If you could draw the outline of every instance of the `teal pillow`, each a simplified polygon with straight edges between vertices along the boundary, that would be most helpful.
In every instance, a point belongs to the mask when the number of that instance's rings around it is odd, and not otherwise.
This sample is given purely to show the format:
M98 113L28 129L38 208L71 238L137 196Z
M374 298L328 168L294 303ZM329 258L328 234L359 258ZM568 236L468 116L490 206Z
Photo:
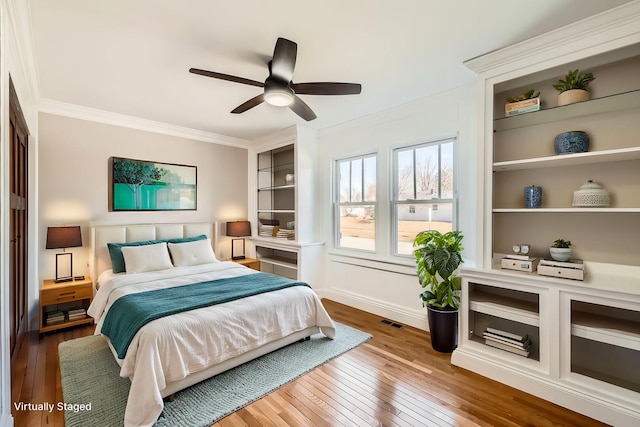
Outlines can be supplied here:
M133 246L141 246L165 242L168 243L182 243L207 239L207 235L199 235L199 236L180 238L153 240L122 243L107 243L107 245L112 265L113 273L119 273L126 272L126 268L124 258L122 252L122 247Z

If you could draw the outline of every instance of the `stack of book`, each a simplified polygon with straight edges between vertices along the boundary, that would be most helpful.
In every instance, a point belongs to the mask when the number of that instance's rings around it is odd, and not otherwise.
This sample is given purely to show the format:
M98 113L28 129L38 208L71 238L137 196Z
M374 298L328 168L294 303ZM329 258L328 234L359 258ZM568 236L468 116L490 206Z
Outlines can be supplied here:
M56 311L47 312L46 315L46 324L48 325L52 325L62 323L64 322L65 318L64 312L60 310L56 310Z
M526 334L522 335L517 334L489 327L487 327L486 331L482 334L485 339L485 344L497 348L526 357L530 356L531 342Z
M278 227L271 225L260 225L259 230L259 236L264 237L273 237L274 235L274 230Z
M86 310L83 308L79 308L77 309L69 310L68 314L68 318L70 321L82 319L86 318Z
M537 98L533 98L511 103L507 103L505 106L505 114L507 118L512 116L535 111L539 111L541 107L540 98L536 97Z
M274 237L288 239L291 237L289 236L295 233L295 231L293 230L286 229L282 228L279 228Z

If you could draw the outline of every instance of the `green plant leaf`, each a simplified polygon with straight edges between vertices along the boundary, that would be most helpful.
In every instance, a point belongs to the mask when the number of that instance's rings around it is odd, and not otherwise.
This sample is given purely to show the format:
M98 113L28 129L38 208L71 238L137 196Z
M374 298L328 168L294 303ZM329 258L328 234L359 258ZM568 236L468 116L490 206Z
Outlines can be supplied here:
M463 235L458 231L453 231L442 234L435 230L427 230L417 234L414 240L414 253L418 278L420 284L425 290L420 296L427 305L443 309L457 309L459 305L459 294L461 283L454 273L463 261L460 253L463 249L462 245Z

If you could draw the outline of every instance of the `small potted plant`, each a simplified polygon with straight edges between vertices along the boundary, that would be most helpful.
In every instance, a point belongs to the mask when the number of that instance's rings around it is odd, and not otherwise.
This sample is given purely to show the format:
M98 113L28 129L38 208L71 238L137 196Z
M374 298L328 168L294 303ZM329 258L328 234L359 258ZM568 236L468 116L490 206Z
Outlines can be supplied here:
M514 97L507 97L507 103L505 106L505 114L507 117L511 116L539 110L541 105L539 97L540 93L532 89L524 93Z
M572 250L573 246L571 241L562 239L556 239L550 248L550 254L553 259L557 261L569 261L572 257Z
M418 233L414 240L414 252L419 283L424 290L420 296L428 311L428 317L432 346L434 350L445 353L450 353L456 348L458 339L458 312L460 300L461 279L454 274L458 267L463 261L461 256L463 235L458 231L452 231L442 234L434 229Z
M560 79L558 83L552 86L560 92L558 96L558 106L566 105L589 100L590 94L588 86L595 78L592 73L580 73L578 69L571 71L569 71L564 80Z

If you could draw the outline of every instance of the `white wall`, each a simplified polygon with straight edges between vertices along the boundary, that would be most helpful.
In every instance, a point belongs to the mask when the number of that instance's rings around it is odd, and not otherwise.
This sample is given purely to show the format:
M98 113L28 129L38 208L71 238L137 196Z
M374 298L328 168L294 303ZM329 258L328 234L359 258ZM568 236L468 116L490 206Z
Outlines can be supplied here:
M39 280L55 277L55 255L59 250L44 250L47 226L72 225L81 225L83 247L66 249L73 254L74 275L89 275L87 264L89 255L91 223L107 224L181 222L213 222L247 218L247 149L238 148L83 120L42 113L39 119L39 220L38 224L39 242ZM109 212L108 197L109 180L108 171L109 160L111 156L197 166L197 211L120 212ZM229 258L228 241L215 248L219 257ZM34 310L38 300L32 300ZM37 320L37 308L32 314Z
M477 232L476 221L477 197L476 193L477 165L477 99L475 83L445 92L393 109L320 132L318 140L320 188L319 215L323 220L323 239L325 243L324 272L324 287L318 291L324 297L404 323L427 330L426 310L422 308L419 296L421 289L418 283L412 259L403 259L391 256L391 208L389 203L391 158L392 149L399 146L453 136L457 137L456 176L458 195L457 229L464 233L464 255L466 265L475 265ZM336 159L373 152L378 154L378 207L376 226L379 248L376 254L357 253L336 249L333 242L332 211L333 164Z

